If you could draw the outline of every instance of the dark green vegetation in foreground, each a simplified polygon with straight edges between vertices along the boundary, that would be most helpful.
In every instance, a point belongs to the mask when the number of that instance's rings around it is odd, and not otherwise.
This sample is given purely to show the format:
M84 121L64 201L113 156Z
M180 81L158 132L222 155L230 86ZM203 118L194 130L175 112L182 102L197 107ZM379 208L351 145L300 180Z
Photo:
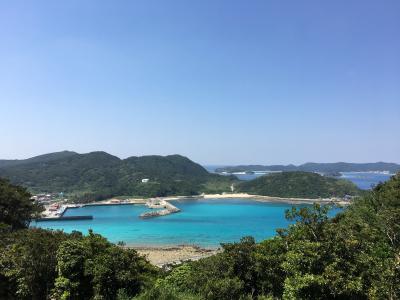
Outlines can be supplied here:
M253 180L239 183L235 187L236 191L257 195L262 195L280 197L294 197L313 198L342 197L346 195L356 195L360 193L360 191L355 184L347 180L333 178L320 175L316 173L304 172L282 172L280 173L275 173L259 177Z
M217 173L225 172L232 173L236 172L257 171L294 171L315 172L326 173L330 174L340 172L358 172L381 171L388 171L392 173L400 172L400 165L393 163L378 162L374 163L351 163L340 162L336 163L307 163L297 166L292 164L288 165L251 165L229 166L215 169Z
M80 154L73 152L66 151L48 154L24 160L0 160L0 176L8 178L12 183L24 186L34 193L47 192L61 192L71 195L76 199L82 201L90 201L103 199L119 195L131 195L149 197L175 195L194 195L202 193L215 193L229 191L234 177L227 177L208 173L203 167L180 155L130 157L123 160L104 152L95 152L84 154ZM147 183L141 182L144 178L149 179Z
M104 238L92 232L85 236L78 232L67 234L60 231L51 231L39 229L27 229L31 213L35 214L38 210L37 206L30 201L30 195L22 188L10 185L4 180L0 178L0 299L116 299L118 294L134 296L152 286L160 271L149 263L134 250L126 249L110 243Z
M28 220L26 213L8 218L1 216L0 247L0 299L154 299L319 299L400 299L400 173L384 184L380 184L361 198L356 199L344 212L331 219L327 217L328 206L315 205L311 208L292 209L286 213L286 217L296 222L287 228L277 230L276 237L256 244L252 237L246 237L237 243L223 245L224 252L213 256L174 267L168 271L156 269L134 251L108 243L103 237L90 232L86 238L79 233L67 234L39 229L16 229L7 221L21 218L19 224L26 224ZM25 206L30 196L19 189L2 181L3 187L0 192L1 213L8 212L14 201L23 205L22 210L36 211L35 206ZM17 193L21 199L9 200L8 195Z

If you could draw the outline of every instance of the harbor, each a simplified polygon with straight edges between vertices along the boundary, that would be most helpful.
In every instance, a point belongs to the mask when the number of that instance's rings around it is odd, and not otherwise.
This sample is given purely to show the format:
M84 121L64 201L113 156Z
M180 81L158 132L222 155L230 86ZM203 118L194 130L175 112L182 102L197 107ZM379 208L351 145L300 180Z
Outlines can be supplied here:
M78 220L88 220L93 219L93 216L87 215L69 217L63 216L68 209L74 209L91 206L100 206L123 205L144 205L153 211L143 212L139 217L143 219L152 217L163 216L173 213L180 212L180 209L171 204L168 200L177 200L189 197L169 197L167 198L163 198L139 199L135 198L122 200L118 199L110 199L102 201L79 204L64 204L60 201L44 206L44 210L41 217L36 219L37 222L47 221Z

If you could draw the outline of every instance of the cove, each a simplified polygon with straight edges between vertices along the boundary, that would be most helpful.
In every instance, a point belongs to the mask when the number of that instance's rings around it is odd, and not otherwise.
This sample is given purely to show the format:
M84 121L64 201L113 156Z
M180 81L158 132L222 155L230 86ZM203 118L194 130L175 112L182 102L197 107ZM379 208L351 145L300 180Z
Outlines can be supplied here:
M93 220L63 221L32 222L31 226L63 231L69 233L75 230L87 234L89 229L104 236L110 241L116 243L121 241L130 246L169 246L187 244L197 245L203 247L216 248L221 243L239 241L242 236L253 236L258 242L276 235L276 229L287 227L289 223L284 216L286 209L290 209L294 205L286 203L273 203L259 202L248 199L192 199L171 201L176 207L181 208L181 212L165 216L140 220L139 215L149 209L143 205L124 205L88 206L66 210L65 216L88 215L93 215ZM330 216L334 216L341 209L335 208L330 211Z

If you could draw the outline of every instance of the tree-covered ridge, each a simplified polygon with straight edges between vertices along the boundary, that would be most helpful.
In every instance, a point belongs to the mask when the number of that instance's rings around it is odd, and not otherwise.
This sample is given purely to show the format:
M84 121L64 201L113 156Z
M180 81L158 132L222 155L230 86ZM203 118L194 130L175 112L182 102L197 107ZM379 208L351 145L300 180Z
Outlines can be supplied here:
M10 160L1 160L0 158L0 167L11 166L33 163L38 162L42 162L44 163L50 161L59 159L64 158L78 154L76 152L68 151L60 151L62 152L58 152L46 154L41 155L26 159L16 160L18 159Z
M305 172L284 172L280 173L276 173L259 177L253 180L239 183L236 186L236 190L250 194L280 197L316 198L338 197L342 197L346 195L357 195L361 191L351 182L346 180L327 177L315 173Z
M229 166L218 168L215 171L218 173L226 172L230 173L252 171L296 171L315 172L326 173L349 172L360 172L383 171L388 171L392 173L400 172L400 165L395 163L378 162L374 163L351 163L339 162L337 163L307 163L297 166L292 164L288 165L249 165Z
M215 192L228 191L233 178L208 173L203 167L180 155L131 157L123 160L104 152L93 152L85 154L80 154L72 152L61 152L41 156L21 161L9 161L0 166L0 176L8 178L12 182L26 187L33 192L62 192L74 195L77 199L94 200L119 195L155 196L180 195L193 195L208 191ZM150 179L144 183L141 179Z

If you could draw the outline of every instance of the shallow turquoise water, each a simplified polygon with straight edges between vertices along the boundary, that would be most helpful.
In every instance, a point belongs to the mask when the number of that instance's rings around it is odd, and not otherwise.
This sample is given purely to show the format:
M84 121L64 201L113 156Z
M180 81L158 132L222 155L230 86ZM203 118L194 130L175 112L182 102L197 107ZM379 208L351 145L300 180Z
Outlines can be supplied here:
M122 241L129 245L165 245L194 244L206 247L216 247L222 242L230 242L239 241L242 236L251 235L259 241L275 235L275 229L285 227L290 223L284 217L285 210L291 208L290 204L263 203L244 199L225 199L219 200L213 199L207 200L201 199L195 200L191 199L172 202L183 211L179 213L148 219L140 219L139 215L148 209L142 205L89 206L67 210L64 216L83 215L93 215L94 220L68 221L57 221L33 223L32 226L39 226L44 228L59 229L69 232L76 230L87 233L88 229L92 229L97 233L101 234L113 242ZM338 209L331 211L331 215L337 213Z

